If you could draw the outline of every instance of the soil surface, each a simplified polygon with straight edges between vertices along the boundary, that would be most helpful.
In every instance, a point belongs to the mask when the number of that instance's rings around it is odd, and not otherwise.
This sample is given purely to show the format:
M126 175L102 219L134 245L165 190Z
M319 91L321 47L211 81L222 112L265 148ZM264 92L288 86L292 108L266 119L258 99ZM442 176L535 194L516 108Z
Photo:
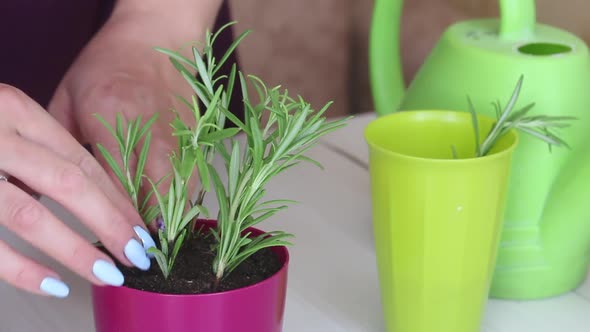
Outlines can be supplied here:
M262 249L240 264L235 270L222 280L217 289L214 288L215 276L212 270L212 263L215 256L212 247L214 242L212 235L206 236L202 235L188 236L178 255L171 274L168 279L164 278L155 259L153 259L150 270L144 271L134 268L118 265L125 276L125 286L132 288L151 292L171 294L201 294L225 291L246 287L266 279L278 272L282 265L277 254L269 248Z

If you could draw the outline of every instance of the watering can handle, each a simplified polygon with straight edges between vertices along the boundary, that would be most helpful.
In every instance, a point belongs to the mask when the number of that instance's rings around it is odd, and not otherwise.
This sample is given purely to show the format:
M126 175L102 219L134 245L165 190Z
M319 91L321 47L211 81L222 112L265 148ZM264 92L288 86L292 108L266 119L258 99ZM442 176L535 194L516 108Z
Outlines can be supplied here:
M378 115L382 115L394 112L401 101L405 88L403 80L399 40L401 15L403 6L403 0L375 0L369 40L369 75L374 105L374 107Z
M405 87L402 75L400 48L400 26L403 4L403 0L375 0L369 40L369 73L374 106L379 116L395 112L401 102ZM519 40L528 39L533 34L536 21L535 0L499 0L500 12L500 29L499 34L500 38L508 40Z

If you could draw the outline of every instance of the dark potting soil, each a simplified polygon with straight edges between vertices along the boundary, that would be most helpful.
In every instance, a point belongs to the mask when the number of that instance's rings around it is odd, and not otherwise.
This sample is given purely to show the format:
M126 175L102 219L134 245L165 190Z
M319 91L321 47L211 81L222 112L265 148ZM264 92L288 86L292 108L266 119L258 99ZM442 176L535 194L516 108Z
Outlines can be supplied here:
M144 271L134 268L118 265L125 276L125 286L132 288L151 292L171 294L200 294L226 291L245 287L267 279L278 271L282 266L278 256L269 248L262 249L243 262L218 284L215 289L215 276L212 270L212 263L215 256L212 247L214 242L212 235L206 236L201 234L188 237L187 238L177 257L171 273L168 279L164 278L155 259L153 259L150 270Z

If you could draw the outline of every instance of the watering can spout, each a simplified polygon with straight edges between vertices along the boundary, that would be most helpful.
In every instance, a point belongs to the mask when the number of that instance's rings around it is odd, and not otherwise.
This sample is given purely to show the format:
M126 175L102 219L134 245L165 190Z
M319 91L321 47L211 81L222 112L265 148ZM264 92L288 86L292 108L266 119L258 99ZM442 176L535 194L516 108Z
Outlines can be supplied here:
M536 205L538 209L531 208L519 211L517 207L507 213L508 217L504 230L502 245L499 255L497 269L491 289L492 297L504 298L532 299L557 295L570 291L575 288L586 278L590 256L590 211L587 207L588 192L587 184L590 179L590 150L578 142L577 146L583 146L573 153L564 153L570 156L557 171L552 181L546 181L545 185L538 181L539 188L546 187L546 195L539 195L540 202L536 204L530 200L522 203ZM533 219L527 222L526 214L522 220L513 219L527 213L529 218L538 216L538 221ZM520 200L513 198L516 203ZM588 124L581 125L588 128Z

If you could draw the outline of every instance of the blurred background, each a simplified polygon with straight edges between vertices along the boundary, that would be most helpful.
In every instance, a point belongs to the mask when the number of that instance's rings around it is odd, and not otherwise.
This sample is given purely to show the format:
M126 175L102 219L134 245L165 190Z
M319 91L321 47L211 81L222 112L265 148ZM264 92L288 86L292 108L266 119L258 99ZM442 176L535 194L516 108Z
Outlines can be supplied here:
M373 5L373 0L230 0L233 19L238 21L238 32L248 28L255 30L239 47L242 70L260 77L271 85L281 83L289 87L291 92L300 94L318 108L331 99L335 102L329 112L330 117L371 111L373 107L369 89L367 53L369 29ZM498 16L498 0L405 0L401 41L405 82L409 82L446 27L451 23L469 18ZM537 21L571 31L589 42L590 38L590 21L586 18L590 10L590 0L537 0Z

